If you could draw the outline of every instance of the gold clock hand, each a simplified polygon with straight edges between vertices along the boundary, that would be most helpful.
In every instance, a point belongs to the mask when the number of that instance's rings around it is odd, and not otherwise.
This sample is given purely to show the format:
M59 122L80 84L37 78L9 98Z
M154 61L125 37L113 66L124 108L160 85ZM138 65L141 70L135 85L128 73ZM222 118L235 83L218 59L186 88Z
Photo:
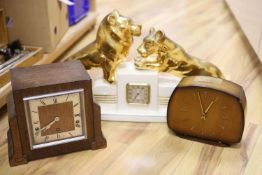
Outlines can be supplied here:
M51 127L54 123L58 122L60 118L59 117L55 117L53 121L52 121L48 124L42 128L41 129L42 132L44 130L45 131L49 129L50 127L51 129Z
M205 114L207 114L207 113L215 102L219 99L217 98L211 102L205 111Z
M198 98L200 103L201 110L202 112L201 119L204 119L205 121L206 117L203 107L200 95L199 91L197 94L198 94Z

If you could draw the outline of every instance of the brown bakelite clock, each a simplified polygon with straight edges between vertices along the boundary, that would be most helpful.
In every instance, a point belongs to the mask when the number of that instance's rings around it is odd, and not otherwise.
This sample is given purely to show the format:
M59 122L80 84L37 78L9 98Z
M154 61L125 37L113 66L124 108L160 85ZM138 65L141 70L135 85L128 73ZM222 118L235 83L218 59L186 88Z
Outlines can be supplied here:
M232 82L226 80L204 76L194 76L183 78L173 93L168 104L167 117L168 127L174 131L177 135L190 136L210 141L217 142L229 145L235 143L240 142L244 128L244 114L246 103L246 98L242 87Z
M25 68L16 68L11 70L12 93L8 99L9 124L10 128L8 132L9 158L11 166L19 165L27 162L31 160L87 149L96 149L106 147L106 141L103 136L101 129L100 107L93 101L91 80L83 66L79 61L73 61L75 62L58 63L47 65L36 66Z

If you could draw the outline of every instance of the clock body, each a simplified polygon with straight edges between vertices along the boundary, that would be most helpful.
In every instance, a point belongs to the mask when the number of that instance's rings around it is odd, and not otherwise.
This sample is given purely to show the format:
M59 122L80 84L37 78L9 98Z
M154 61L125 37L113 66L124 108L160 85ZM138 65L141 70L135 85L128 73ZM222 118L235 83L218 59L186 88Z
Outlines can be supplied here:
M243 89L238 85L229 81L212 77L198 76L190 77L183 78L171 96L168 106L167 119L169 128L175 131L178 135L182 135L194 137L210 141L219 142L226 144L231 144L240 142L241 140L244 128L244 114L246 103L245 95Z
M169 99L174 89L182 78L166 73L160 73L155 71L149 70L139 70L135 67L133 62L129 62L124 62L120 64L116 72L117 81L113 84L110 84L101 77L93 81L93 88L94 98L97 103L101 106L102 120L122 121L143 122L166 122L166 118L167 106Z
M101 127L100 108L97 104L93 102L91 79L80 62L74 61L75 62L58 63L47 65L36 66L25 68L16 68L11 71L12 94L8 98L8 104L9 124L10 128L8 132L9 156L10 165L14 166L26 163L31 160L88 149L96 149L106 147L106 141L102 134Z

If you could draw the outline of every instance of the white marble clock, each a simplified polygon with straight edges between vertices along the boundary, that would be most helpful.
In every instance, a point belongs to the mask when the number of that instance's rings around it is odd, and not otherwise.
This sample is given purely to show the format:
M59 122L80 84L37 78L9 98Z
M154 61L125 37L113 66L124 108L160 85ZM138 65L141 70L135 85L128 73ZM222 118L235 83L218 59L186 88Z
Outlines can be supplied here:
M134 66L134 62L125 62L119 66L116 74L117 80L117 84L109 84L102 78L95 80L93 85L94 99L98 102L101 107L102 120L127 121L154 122L166 122L166 111L168 102L172 92L179 82L181 78L165 73L159 73L155 71L145 70L137 70Z

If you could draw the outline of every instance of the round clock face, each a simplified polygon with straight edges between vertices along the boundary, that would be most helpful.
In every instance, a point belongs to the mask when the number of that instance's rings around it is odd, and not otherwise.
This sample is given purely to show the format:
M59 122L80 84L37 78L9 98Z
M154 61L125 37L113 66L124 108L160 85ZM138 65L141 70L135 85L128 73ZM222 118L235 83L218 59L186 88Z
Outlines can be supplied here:
M149 104L150 100L150 88L149 84L143 83L128 83L126 86L126 95L127 103L132 104Z
M50 146L83 139L87 138L85 122L85 116L83 96L83 90L79 90L69 91L51 94L49 94L24 98L26 112L27 124L29 133L31 148L34 149Z
M241 138L243 130L244 122L243 110L242 110L240 102L234 97L223 92L215 90L210 88L194 87L183 87L177 89L171 98L169 103L168 110L168 121L170 128L172 128L178 133L197 137L210 140L219 141L227 143L231 143L238 142Z

